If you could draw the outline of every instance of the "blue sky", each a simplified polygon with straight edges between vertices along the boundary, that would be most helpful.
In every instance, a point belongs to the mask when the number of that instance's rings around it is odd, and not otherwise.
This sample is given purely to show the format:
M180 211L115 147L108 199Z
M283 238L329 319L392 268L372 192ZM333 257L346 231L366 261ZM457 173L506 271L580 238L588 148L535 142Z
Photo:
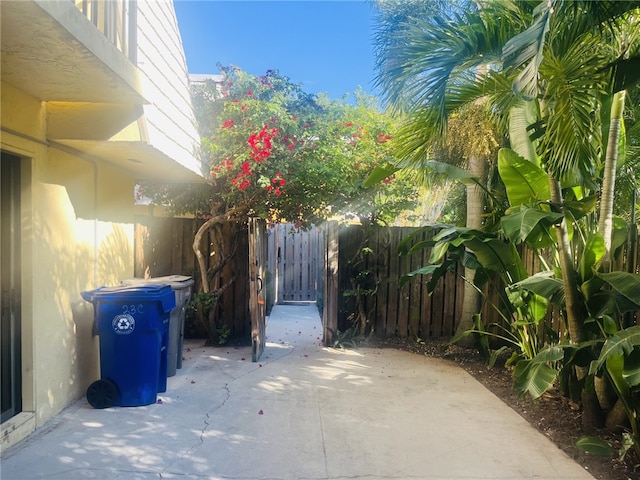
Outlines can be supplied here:
M330 98L341 98L346 93L352 94L359 85L366 92L374 94L373 7L366 0L300 1L285 1L267 0L255 1L233 0L175 0L175 8L188 66L189 73L218 73L217 64L235 65L252 74L260 75L271 69L277 70L295 83L302 83L305 91L312 93L326 92Z

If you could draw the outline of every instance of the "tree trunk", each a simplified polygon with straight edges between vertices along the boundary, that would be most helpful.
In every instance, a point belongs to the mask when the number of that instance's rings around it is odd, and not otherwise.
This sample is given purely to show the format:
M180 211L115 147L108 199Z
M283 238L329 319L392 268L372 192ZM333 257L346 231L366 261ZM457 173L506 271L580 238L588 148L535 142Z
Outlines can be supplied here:
M573 263L572 255L566 222L566 217L564 217L561 223L556 226L559 259L562 273L562 278L565 294L565 307L567 319L567 326L572 344L579 344L585 340L582 305L578 296L578 289L575 269ZM560 183L549 174L549 183L551 195L551 202L558 211L563 212L563 201Z
M623 119L622 115L625 103L625 91L621 91L614 94L612 102L610 117L610 123L603 176L603 183L600 204L599 226L598 230L604 239L605 251L601 264L606 272L610 271L611 265L611 253L613 222L613 205L617 163L618 159L618 148Z
M464 332L473 328L473 315L480 313L481 303L481 295L477 288L472 284L475 273L473 269L465 268L465 278L462 311L458 319L458 325L456 329L456 335L460 335ZM466 187L467 202L466 227L480 230L483 224L482 217L484 210L485 199L484 194L480 186L475 183ZM470 173L477 178L483 178L485 174L487 164L484 158L473 156L469 158L468 168ZM460 338L458 342L459 345L470 348L474 346L474 339L470 336Z
M228 278L224 284L216 283L212 292L211 284L212 280L219 276L228 261L232 259L235 254L237 242L232 242L232 247L229 251L225 251L223 234L220 228L228 219L226 215L219 215L204 222L195 235L192 247L196 256L200 272L201 286L202 292L210 295L212 300L211 307L203 312L208 338L207 344L212 345L219 344L220 328L218 314L218 303L224 292L228 288L234 283L237 277L236 272ZM213 231L213 251L218 262L210 266L201 248L205 236L209 231Z

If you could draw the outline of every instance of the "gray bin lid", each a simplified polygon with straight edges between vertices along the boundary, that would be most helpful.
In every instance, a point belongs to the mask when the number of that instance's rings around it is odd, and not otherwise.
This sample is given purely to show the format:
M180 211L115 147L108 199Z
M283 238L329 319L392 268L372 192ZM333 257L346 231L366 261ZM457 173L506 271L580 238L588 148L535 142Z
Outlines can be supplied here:
M149 278L135 278L124 280L120 283L124 285L158 284L167 284L176 289L188 288L194 284L193 278L189 276L177 275L166 276Z

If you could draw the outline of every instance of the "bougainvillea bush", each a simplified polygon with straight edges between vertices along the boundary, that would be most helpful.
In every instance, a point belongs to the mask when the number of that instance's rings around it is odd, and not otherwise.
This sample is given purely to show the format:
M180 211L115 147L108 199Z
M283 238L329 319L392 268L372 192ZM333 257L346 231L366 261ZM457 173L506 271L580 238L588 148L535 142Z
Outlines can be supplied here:
M200 264L203 290L207 292L221 265L207 268L199 246L204 233L227 221L242 221L249 217L259 217L271 222L287 221L302 226L316 224L328 218L356 220L369 224L389 224L404 210L415 208L419 187L409 178L390 177L375 186L365 187L364 182L374 168L389 162L394 134L394 119L378 110L376 99L356 91L354 103L305 93L301 87L276 71L267 71L264 75L254 76L235 67L221 67L222 81L196 85L193 92L194 104L202 138L202 151L208 182L203 185L144 185L142 192L156 201L170 206L175 213L193 213L205 220L194 241L194 248ZM229 279L212 294L219 296L234 279ZM229 255L219 255L221 263L227 260Z
M143 185L141 192L155 201L170 207L174 213L191 213L203 218L211 218L221 215L233 219L255 216L272 221L288 221L307 225L331 217L357 219L379 223L389 223L401 212L415 207L418 189L414 182L404 178L390 177L379 185L366 188L362 185L372 169L389 161L395 127L392 118L378 110L376 99L360 92L354 93L355 103L308 94L276 71L267 71L265 75L255 76L234 67L221 67L222 81L194 85L194 104L202 138L203 163L209 182L203 185Z

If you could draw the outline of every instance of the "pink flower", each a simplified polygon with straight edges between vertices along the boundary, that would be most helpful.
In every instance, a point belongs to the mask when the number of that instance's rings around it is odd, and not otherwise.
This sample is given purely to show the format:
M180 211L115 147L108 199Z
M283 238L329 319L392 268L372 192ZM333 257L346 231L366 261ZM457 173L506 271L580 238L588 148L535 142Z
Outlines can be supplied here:
M250 96L254 95L253 94L253 92L254 91L251 90L247 91L247 95Z

